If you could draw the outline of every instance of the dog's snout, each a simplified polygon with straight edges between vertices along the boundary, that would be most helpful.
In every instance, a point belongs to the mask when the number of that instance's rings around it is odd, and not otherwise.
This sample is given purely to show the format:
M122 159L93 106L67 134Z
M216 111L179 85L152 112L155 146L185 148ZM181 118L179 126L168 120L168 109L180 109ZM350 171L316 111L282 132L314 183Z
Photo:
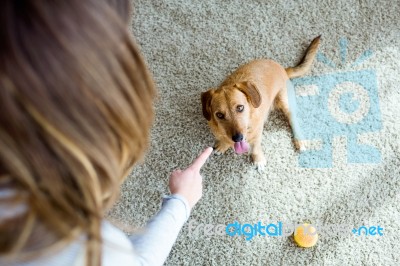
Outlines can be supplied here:
M243 135L239 133L237 134L236 134L232 136L232 140L235 142L241 142L243 139Z

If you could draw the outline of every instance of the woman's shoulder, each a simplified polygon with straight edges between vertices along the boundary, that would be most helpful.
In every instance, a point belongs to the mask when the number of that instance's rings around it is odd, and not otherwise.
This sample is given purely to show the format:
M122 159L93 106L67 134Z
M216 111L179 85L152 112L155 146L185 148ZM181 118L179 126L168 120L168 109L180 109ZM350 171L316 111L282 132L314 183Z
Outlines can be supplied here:
M135 258L135 253L132 244L127 236L119 229L107 221L102 222L101 232L103 244L102 253L102 266L129 265L137 265L137 261ZM43 265L66 266L85 266L85 257L86 253L85 244L85 236L79 236L78 238L70 243L64 248L56 253L49 255L39 257L31 261L21 261L7 262L7 264L3 264L1 257L0 258L0 266L5 265L12 266L36 266Z

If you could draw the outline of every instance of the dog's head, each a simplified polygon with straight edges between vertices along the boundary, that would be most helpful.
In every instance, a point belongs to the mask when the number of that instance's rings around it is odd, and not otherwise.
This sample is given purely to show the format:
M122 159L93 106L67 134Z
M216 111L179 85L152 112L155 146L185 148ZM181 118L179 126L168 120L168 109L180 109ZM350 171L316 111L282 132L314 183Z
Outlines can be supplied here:
M237 153L242 153L248 151L248 146L246 139L247 132L250 126L252 110L259 107L262 101L260 93L253 83L249 82L242 82L229 86L224 86L217 89L211 89L201 94L203 116L213 125L214 132L220 135L224 135L230 139L235 143L234 148Z

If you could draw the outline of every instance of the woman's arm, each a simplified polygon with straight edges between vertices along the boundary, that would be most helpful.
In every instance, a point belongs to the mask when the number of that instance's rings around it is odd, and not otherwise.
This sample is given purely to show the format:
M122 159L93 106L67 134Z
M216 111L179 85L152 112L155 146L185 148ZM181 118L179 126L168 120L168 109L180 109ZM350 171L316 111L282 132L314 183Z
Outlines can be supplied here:
M131 236L130 239L133 244L136 258L140 263L140 265L163 265L171 250L183 225L187 220L190 214L190 209L189 204L185 198L179 195L175 194L170 196L164 197L162 210L150 220L145 228L141 233Z

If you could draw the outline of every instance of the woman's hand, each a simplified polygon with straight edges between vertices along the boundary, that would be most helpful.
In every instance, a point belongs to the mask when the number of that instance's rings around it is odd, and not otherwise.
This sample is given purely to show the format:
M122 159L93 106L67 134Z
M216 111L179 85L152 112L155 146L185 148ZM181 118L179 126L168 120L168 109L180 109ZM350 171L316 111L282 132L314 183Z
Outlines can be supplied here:
M200 170L202 166L203 166L213 150L210 146L202 152L193 162L189 167L184 170L177 169L171 174L169 182L169 186L171 194L178 194L184 197L188 202L191 208L199 201L202 196L202 177L200 174Z

